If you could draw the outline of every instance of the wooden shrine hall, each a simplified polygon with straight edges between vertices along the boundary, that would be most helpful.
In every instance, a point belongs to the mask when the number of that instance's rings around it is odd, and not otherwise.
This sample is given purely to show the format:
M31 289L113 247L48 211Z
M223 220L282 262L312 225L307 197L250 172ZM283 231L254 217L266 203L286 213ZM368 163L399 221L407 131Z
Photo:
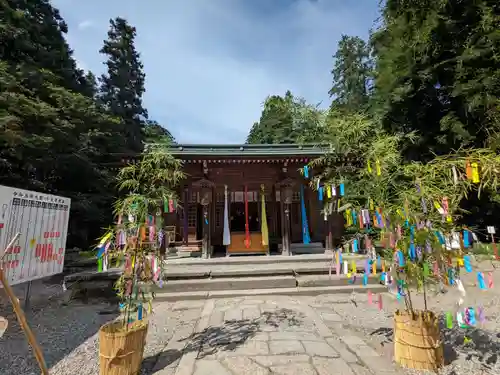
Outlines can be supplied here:
M164 215L165 223L171 246L175 246L178 251L200 252L205 259L216 255L255 254L277 253L286 255L297 253L323 252L328 241L326 234L326 223L322 214L323 203L319 201L318 194L309 187L309 181L298 171L312 159L321 156L324 152L318 147L307 145L177 145L170 150L175 157L183 160L186 178L179 190L180 208Z

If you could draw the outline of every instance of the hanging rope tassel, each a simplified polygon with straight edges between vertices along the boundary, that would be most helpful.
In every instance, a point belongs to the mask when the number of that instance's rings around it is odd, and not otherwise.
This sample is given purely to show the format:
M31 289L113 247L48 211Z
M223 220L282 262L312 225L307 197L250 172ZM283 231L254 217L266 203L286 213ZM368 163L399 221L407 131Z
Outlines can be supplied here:
M309 244L310 242L310 237L307 219L305 203L305 199L304 195L305 195L304 191L304 187L305 186L301 185L301 192L300 190L301 196L301 206L303 235L303 243L305 244Z
M244 198L245 212L245 247L248 249L250 246L250 240L249 221L248 202L248 190L246 185L245 184L244 190L244 194L245 194Z

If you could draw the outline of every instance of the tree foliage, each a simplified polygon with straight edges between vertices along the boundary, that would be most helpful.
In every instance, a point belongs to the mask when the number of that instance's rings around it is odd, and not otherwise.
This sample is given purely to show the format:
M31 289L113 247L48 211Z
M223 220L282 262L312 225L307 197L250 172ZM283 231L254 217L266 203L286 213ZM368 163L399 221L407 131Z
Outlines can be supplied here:
M143 137L142 130L145 113L139 98L144 91L144 74L133 45L134 30L122 20L115 21L109 40L102 50L110 56L109 71L105 78L102 90L98 85L94 74L79 69L65 38L68 28L58 11L46 0L19 1L11 0L0 0L0 183L10 186L62 195L72 199L68 246L85 247L93 243L100 233L102 227L107 226L112 218L112 206L115 194L115 173L106 166L120 161L120 154L129 154L141 149ZM127 41L125 50L120 47L121 40ZM118 57L123 53L129 60L123 61ZM128 133L124 130L126 125L133 129ZM130 60L130 67L123 64ZM130 137L124 140L123 134Z
M265 100L262 113L259 122L254 123L247 138L247 143L274 144L287 144L300 142L305 143L314 142L317 138L317 127L321 116L321 112L317 107L307 104L304 99L294 97L290 91L287 91L284 97L276 95L269 97Z
M142 151L144 121L148 116L142 104L142 96L145 91L145 76L139 54L135 47L136 29L128 24L126 20L120 17L110 20L110 28L108 32L108 38L99 52L107 56L107 73L102 75L100 79L101 84L99 96L100 101L108 111L122 120L122 134L127 149L137 152Z
M376 56L376 69L375 90L378 113L382 116L384 127L390 131L418 131L420 141L406 147L405 154L410 159L432 158L432 154L444 154L464 146L481 147L496 143L497 137L488 137L498 132L499 95L500 83L499 63L500 33L498 27L500 20L499 6L492 1L461 1L453 5L447 1L396 1L388 0L382 11L382 26L371 36Z
M330 89L329 94L333 99L331 104L332 108L349 112L367 111L370 97L370 93L372 69L372 64L370 56L370 47L365 41L358 37L342 35L341 39L338 44L337 50L334 56L334 67L331 72L333 80L332 88Z

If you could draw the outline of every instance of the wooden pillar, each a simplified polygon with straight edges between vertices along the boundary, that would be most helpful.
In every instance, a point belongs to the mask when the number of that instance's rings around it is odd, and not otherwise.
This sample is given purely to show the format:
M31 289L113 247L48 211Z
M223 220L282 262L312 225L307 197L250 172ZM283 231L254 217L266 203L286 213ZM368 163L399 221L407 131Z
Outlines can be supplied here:
M272 236L274 239L277 235L277 217L278 217L276 196L276 187L273 183L273 185L271 189L271 202L272 210L271 214L272 218L272 226L271 230Z
M184 190L184 215L182 224L183 228L183 241L186 246L188 245L188 227L187 223L188 223L189 202L189 189L186 187Z

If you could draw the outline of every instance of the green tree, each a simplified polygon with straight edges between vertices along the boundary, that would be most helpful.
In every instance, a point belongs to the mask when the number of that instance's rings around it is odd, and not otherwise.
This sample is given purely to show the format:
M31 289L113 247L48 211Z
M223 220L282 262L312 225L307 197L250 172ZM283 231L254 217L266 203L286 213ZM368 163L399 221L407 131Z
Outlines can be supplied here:
M143 149L143 128L148 115L142 104L142 96L145 91L145 76L139 54L135 47L136 29L128 24L126 20L122 18L110 19L110 28L108 32L108 38L99 52L107 56L107 73L102 75L99 99L112 115L122 120L122 128L120 132L124 138L126 151L139 152Z
M144 129L144 135L146 143L155 143L170 144L175 143L175 139L168 129L162 126L157 122L153 120L148 120Z
M500 57L500 34L498 27L500 20L499 5L486 0L474 1L470 0L458 2L452 6L445 0L404 1L388 0L383 9L381 26L372 36L376 57L376 72L375 87L377 112L381 116L385 129L392 131L417 131L420 139L415 145L406 144L406 157L412 159L432 158L434 153L445 154L465 146L482 147L487 144L495 144L499 127Z
M83 71L77 69L76 62L72 57L73 53L66 41L64 36L68 30L67 24L62 18L58 10L51 6L50 1L46 0L17 1L12 0L0 0L0 13L2 21L0 32L0 59L7 62L13 66L22 65L51 71L54 75L57 84L77 92L82 92L88 87Z
M0 30L0 174L2 183L12 186L63 195L72 199L68 245L84 246L94 239L99 228L111 218L111 198L114 194L110 186L112 177L100 164L105 154L112 151L115 122L99 108L90 96L86 96L90 87L81 70L76 68L76 63L64 38L67 28L58 11L52 7L48 1L12 1L0 0L2 19Z
M268 97L264 103L264 107L259 122L254 123L247 138L247 143L274 144L284 144L300 142L306 143L313 142L317 139L316 133L320 112L317 107L307 104L304 99L294 97L288 90L283 97L276 95Z
M333 79L332 87L328 93L333 99L331 104L332 108L344 110L350 112L356 112L366 110L369 102L372 67L372 63L370 57L370 47L365 41L358 37L342 35L341 39L338 44L337 51L334 57L334 67L331 72Z

